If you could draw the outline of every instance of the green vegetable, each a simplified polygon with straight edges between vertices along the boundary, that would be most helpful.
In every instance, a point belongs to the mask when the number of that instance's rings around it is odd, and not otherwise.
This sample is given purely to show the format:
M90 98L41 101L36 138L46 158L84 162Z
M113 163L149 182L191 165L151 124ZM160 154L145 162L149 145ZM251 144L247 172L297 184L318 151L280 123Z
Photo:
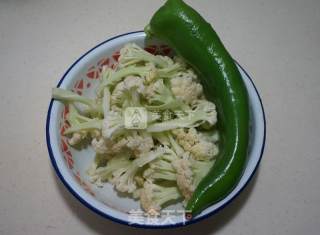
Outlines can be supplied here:
M200 183L193 194L187 205L186 209L191 211L194 216L212 204L224 198L237 184L241 176L245 166L248 146L249 132L249 113L247 93L246 89L239 72L232 58L223 45L221 41L209 23L204 20L197 12L181 0L168 0L154 15L145 30L148 35L153 35L165 41L174 48L179 55L180 55L198 71L200 75L200 79L203 86L206 97L217 105L218 115L218 126L221 142L221 148L219 156L216 162L210 171ZM149 130L164 130L164 125L153 124L155 126L148 126ZM181 122L171 121L169 125L181 127Z

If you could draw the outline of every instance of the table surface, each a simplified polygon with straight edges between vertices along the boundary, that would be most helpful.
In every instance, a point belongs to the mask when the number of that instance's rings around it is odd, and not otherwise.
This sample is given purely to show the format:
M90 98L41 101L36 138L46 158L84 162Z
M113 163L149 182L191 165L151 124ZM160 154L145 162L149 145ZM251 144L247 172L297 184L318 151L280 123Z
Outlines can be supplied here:
M319 152L320 140L319 136L320 84L319 74L320 64L320 0L314 0L254 0L215 0L189 1L214 27L233 56L251 75L262 97L267 119L267 140L264 156L255 177L243 193L231 204L220 213L200 223L182 228L167 230L167 234L272 234L319 234L320 224L320 182L319 178L320 158ZM118 1L102 0L98 1L80 0L75 1L1 0L0 5L0 93L0 124L1 128L0 137L0 234L159 234L160 230L154 231L132 228L101 218L84 207L67 191L57 178L49 161L45 139L45 121L51 91L70 64L86 51L107 38L126 32L142 29L153 13L163 2L163 0L126 0Z

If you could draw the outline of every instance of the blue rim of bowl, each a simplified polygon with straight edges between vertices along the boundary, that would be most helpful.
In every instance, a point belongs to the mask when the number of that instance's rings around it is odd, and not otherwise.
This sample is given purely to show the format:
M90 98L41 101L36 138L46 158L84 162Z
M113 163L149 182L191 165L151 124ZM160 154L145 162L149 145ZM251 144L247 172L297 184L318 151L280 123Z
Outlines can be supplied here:
M57 165L51 146L49 131L50 119L51 115L51 111L54 99L51 99L48 110L47 114L46 123L46 139L48 151L50 158L52 164L54 168L57 175L72 195L76 198L84 205L91 210L97 214L103 217L111 220L118 223L130 226L142 228L174 228L189 225L198 222L207 218L217 213L224 208L229 204L239 195L252 179L260 163L264 151L266 136L266 123L265 114L261 98L257 89L253 81L249 75L236 60L236 63L246 75L249 79L254 88L259 100L262 110L264 126L263 143L260 152L260 156L258 161L255 167L250 176L246 182L242 187L235 195L222 205L218 208L203 216L199 218L193 219L189 221L178 223L166 225L150 225L136 224L132 224L127 221L119 219L105 213L98 209L94 207L82 198L63 177ZM64 74L56 86L59 87L69 72L81 59L94 50L104 44L117 38L132 34L141 33L145 31L134 31L131 32L115 36L100 43L88 51L75 61L68 69Z

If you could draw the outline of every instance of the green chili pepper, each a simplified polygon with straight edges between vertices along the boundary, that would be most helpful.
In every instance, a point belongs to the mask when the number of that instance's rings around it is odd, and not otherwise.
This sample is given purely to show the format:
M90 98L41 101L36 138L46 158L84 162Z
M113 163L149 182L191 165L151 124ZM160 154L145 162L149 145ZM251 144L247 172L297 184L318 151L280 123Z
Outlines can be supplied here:
M204 20L201 15L181 0L168 0L154 15L149 24L145 29L147 35L153 35L167 43L192 66L198 71L207 98L216 103L218 114L218 128L221 136L220 147L220 152L216 162L208 174L200 183L197 187L192 197L188 202L186 209L190 211L193 216L200 213L203 210L214 203L218 202L231 192L238 182L241 177L246 164L249 134L249 112L247 92L243 81L234 61L209 23Z

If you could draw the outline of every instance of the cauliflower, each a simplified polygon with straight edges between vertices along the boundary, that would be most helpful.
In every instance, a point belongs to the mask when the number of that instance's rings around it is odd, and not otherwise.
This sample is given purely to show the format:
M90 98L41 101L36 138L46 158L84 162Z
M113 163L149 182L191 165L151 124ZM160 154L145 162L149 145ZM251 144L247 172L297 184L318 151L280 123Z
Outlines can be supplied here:
M207 124L210 126L212 126L216 124L217 120L217 115L216 108L215 104L209 101L205 100L196 100L192 102L192 111L190 117L195 122L197 122L197 120L201 120L200 123L203 124Z
M198 161L193 159L189 159L191 167L193 174L193 182L194 188L196 188L200 182L208 173L210 169L211 169L215 162L214 160L208 161Z
M184 65L178 62L174 63L175 62L171 62L168 66L168 67L160 69L157 70L157 77L162 78L171 78L175 76L176 74L184 69Z
M143 176L145 179L154 180L161 180L176 181L176 172L171 163L163 159L159 159L149 164L149 168L147 169L143 172Z
M105 115L102 125L102 136L106 139L110 139L114 138L119 135L125 131L125 128L124 119L121 113L119 112L113 111L111 111Z
M80 143L85 139L86 139L87 135L86 132L76 132L72 134L71 138L68 138L68 141L69 145L74 146Z
M72 146L74 146L80 143L84 140L91 136L95 137L100 135L99 129L101 129L102 122L100 120L96 119L92 119L82 115L79 113L73 104L69 104L69 112L66 119L70 125L71 126L64 131L64 135L71 135L71 138L68 139L68 143Z
M148 153L143 154L138 158L137 158L131 162L130 166L118 170L113 173L113 177L110 181L111 183L115 185L116 189L121 192L125 192L132 193L136 190L137 186L137 184L134 178L139 170L143 168L145 165L163 155L165 151L165 149L161 147L157 147L159 148L155 150Z
M213 126L217 121L217 115L214 103L204 100L198 100L193 102L192 106L192 110L186 112L186 114L171 120L166 121L149 125L147 129L148 132L160 132L174 129L179 128L190 128L199 126L203 124L207 124Z
M116 154L122 151L125 151L127 146L128 142L127 138L123 137L119 137L121 138L118 138L112 141L112 143L111 150L113 154Z
M180 56L174 56L173 59L174 62L178 64L180 64L180 65L184 71L185 70L186 70L188 66L187 65L186 61Z
M150 105L147 105L146 108L152 110L163 110L174 109L178 109L182 107L187 107L181 101L176 99L173 95L170 89L164 83L163 79L160 79L155 82L149 85L146 89L146 97Z
M207 160L212 158L218 154L218 147L214 144L213 143L202 140L194 145L190 148L190 151L197 160Z
M195 160L209 160L211 159L218 154L218 149L217 145L213 142L208 140L207 138L200 134L199 134L195 128L191 128L186 130L184 129L176 129L171 132L176 136L177 140L178 143L182 146L184 150L191 153Z
M188 153L185 153L182 159L174 155L164 155L149 164L149 168L146 169L143 173L144 178L150 181L159 181L157 180L176 181L179 190L185 199L186 200L190 199L195 189L201 180L208 172L213 165L214 161L198 161L191 158Z
M101 137L97 137L92 139L91 144L95 152L99 154L103 154L114 155L121 152L122 151L124 151L127 146L128 141L124 138L117 138L112 140L108 139L105 139Z
M113 175L116 171L120 171L129 167L130 167L132 160L131 162L130 157L131 156L126 153L122 153L117 156L112 158L107 161L107 165L106 166L98 167L98 165L96 161L91 166L88 170L87 173L89 174L91 182L95 182L99 179L102 183L103 182L110 180L113 176Z
M200 161L196 160L187 157L182 159L177 160L172 163L173 166L176 171L176 179L177 185L181 193L184 197L187 202L191 197L194 191L202 179L206 176L213 165L215 161Z
M134 157L139 157L141 154L148 153L154 146L153 138L147 133L143 133L139 134L136 132L132 132L132 135L128 135L118 136L117 138L109 139L99 137L97 138L93 138L91 144L95 152L101 154L105 154L114 155L122 151L128 150L131 154L132 153Z
M128 43L120 50L119 65L120 67L124 67L142 62L150 62L154 64L159 67L164 68L168 66L168 62L170 63L172 60L170 58L157 55L154 55L144 50L140 47L134 43Z
M164 147L165 153L160 157L154 161L150 163L149 164L149 169L145 170L143 174L144 178L152 180L164 180L175 181L176 179L176 172L172 165L172 162L179 159L179 158L174 151L167 146Z
M171 133L167 133L167 134L171 147L179 157L184 157L185 153L184 149L183 149L180 145L175 139L172 135Z
M190 199L195 188L194 184L193 183L193 173L191 169L191 164L189 160L185 159L179 159L175 161L172 164L177 173L176 174L176 179L178 187L185 199L188 200Z
M152 80L153 80L156 75L156 69L152 66L129 66L113 72L108 74L108 76L103 77L103 78L98 88L98 96L102 96L103 89L106 87L112 87L116 85L117 83L121 82L123 78L133 75L140 77L147 81Z
M170 144L167 134L164 132L153 132L155 133L151 133L153 138L157 143L158 144L159 144L163 146L169 146Z
M183 149L176 141L171 134L172 133L160 133L162 134L157 133L155 136L159 139L164 143L164 148L166 149L166 153L158 159L150 163L149 164L150 169L149 167L146 171L145 169L143 176L147 179L158 180L163 180L176 181L177 179L176 174L176 170L172 164L174 162L186 157L186 153Z
M142 190L141 191L140 196L140 200L141 206L148 214L153 215L158 215L162 205L170 201L178 200L181 196L179 190L175 187L166 187L155 184L150 181L146 181Z
M110 152L110 148L108 148L106 141L102 138L93 138L91 142L91 144L95 152L99 154L103 154L108 153Z
M142 176L138 175L134 177L134 179L136 182L138 187L143 187L145 180Z
M201 84L196 82L195 81L197 77L196 76L191 70L186 71L188 72L182 72L178 73L178 75L174 77L170 80L172 93L179 99L183 101L188 104L191 104L195 99L196 101L199 97L203 96L203 88Z
M77 132L73 132L71 136L71 137L67 138L69 139L67 140L69 145L75 147L80 147L79 144L83 144L86 145L90 142L87 141L91 139L89 138L97 138L102 135L101 134L98 130L91 130L89 134L88 131L84 130Z
M161 145L169 147L174 151L176 155L182 157L184 153L184 150L178 143L172 135L172 133L170 132L153 132L152 135L152 137L158 141Z
M108 114L111 108L110 109L111 103L111 95L110 91L108 87L105 87L103 91L103 96L102 100L103 112L104 117Z
M128 136L127 138L127 142L126 146L131 150L133 151L134 156L138 157L139 156L142 154L147 153L154 147L154 144L153 139L151 135L147 133L143 133L139 135L137 134L139 133L134 132L133 135Z
M111 105L117 105L121 107L140 106L140 95L144 94L145 86L144 88L143 80L142 78L135 76L128 76L121 82L116 85L112 93L111 98Z
M217 130L213 130L209 131L201 132L200 135L206 140L211 142L216 143L218 142L220 138L219 134Z
M87 107L84 112L89 114L92 116L98 116L102 114L103 110L102 111L102 106L100 101L91 99L77 94L71 91L65 90L61 88L53 88L52 91L52 98L58 100L69 103L79 103L84 105Z

